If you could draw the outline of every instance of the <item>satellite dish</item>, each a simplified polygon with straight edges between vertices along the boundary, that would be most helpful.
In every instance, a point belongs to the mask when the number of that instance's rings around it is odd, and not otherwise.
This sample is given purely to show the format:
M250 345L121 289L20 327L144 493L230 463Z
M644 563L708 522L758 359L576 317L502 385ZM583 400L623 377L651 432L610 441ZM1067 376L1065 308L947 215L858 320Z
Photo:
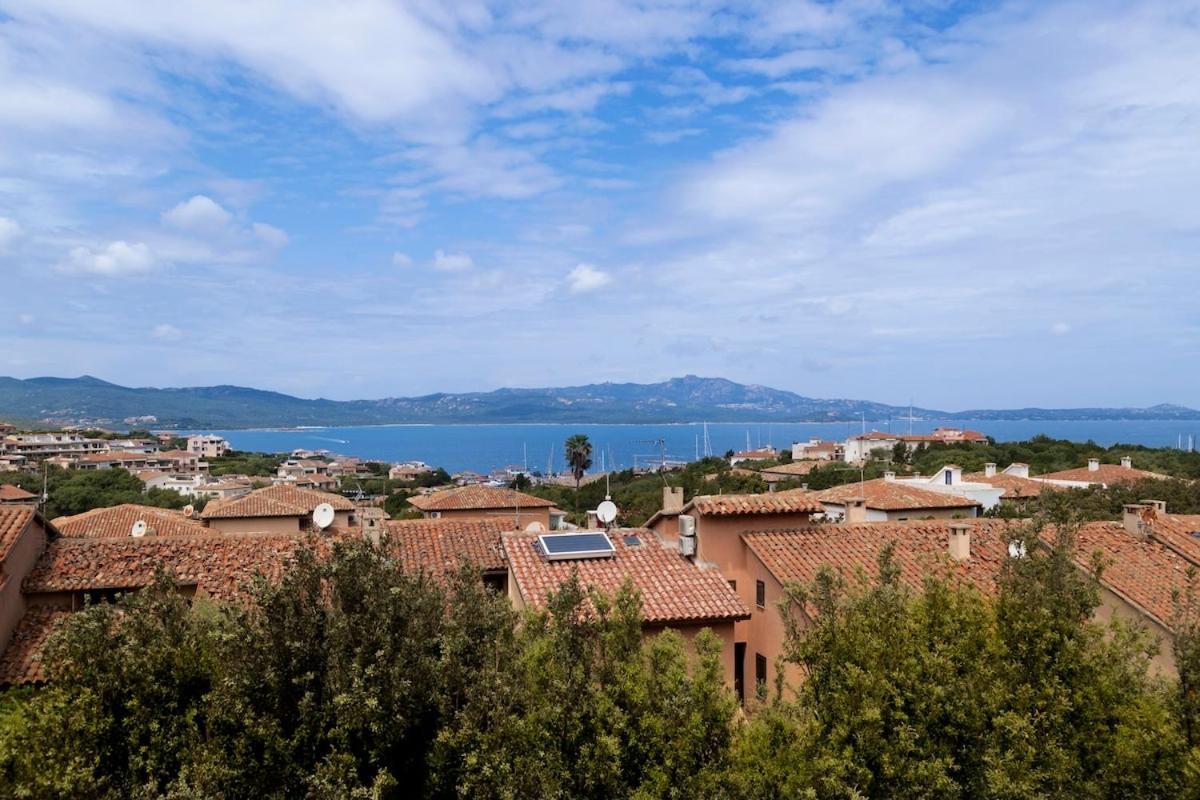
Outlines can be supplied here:
M605 500L599 504L596 510L597 519L605 525L608 525L615 521L618 513L618 507L610 500Z
M140 538L146 535L147 529L148 528L147 523L143 520L138 520L132 526L130 535L134 538Z
M526 526L525 531L530 532L543 532L547 529L540 521L535 521Z
M320 529L328 528L333 522L335 518L335 509L328 503L321 503L314 508L313 513L313 520L315 525Z
M1011 558L1022 558L1026 556L1026 547L1024 542L1020 540L1012 540L1008 546L1008 553Z
M195 510L194 506L188 503L182 510L183 516L190 518L194 516Z

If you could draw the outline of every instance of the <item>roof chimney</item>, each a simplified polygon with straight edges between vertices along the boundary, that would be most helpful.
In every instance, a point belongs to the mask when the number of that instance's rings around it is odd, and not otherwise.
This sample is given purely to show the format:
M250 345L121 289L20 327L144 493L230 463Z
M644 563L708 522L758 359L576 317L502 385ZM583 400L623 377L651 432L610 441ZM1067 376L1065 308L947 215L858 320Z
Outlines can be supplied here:
M989 462L984 464L984 471L985 477L995 477L997 470L997 464L993 462Z
M896 473L893 471L885 471L883 474L884 479L888 481L894 481L896 477Z
M1133 536L1140 539L1146 537L1148 533L1148 526L1142 515L1147 508L1147 506L1140 504L1127 504L1123 506L1123 515L1122 520L1123 526L1128 533Z
M1165 515L1167 512L1167 506L1166 501L1149 499L1144 499L1140 502L1148 507L1153 509L1157 514Z
M1004 471L1007 474L1013 475L1018 477L1027 478L1029 477L1029 468L1028 464L1018 462L1014 462L1007 467Z
M1088 470L1094 472L1099 470L1100 461L1099 458L1088 458Z
M664 513L677 513L681 511L684 505L684 492L683 487L678 487L664 486L663 491L663 505L662 509Z
M964 523L951 523L949 527L949 553L952 559L959 561L966 561L970 559L970 536L971 526Z
M851 497L844 500L844 523L851 524L866 522L866 513L865 498L861 497Z
M1122 468L1128 469L1132 469L1132 461L1131 457L1127 456L1123 456L1120 460L1120 464Z

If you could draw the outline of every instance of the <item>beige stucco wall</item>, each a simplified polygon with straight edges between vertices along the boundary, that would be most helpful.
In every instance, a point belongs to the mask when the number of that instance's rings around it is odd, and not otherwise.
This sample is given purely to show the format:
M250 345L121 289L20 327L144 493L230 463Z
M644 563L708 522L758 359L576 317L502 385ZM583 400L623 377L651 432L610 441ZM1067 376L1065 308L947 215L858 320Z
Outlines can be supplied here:
M26 606L21 590L22 583L45 548L45 530L35 518L17 538L4 561L0 578L0 654L4 651L25 611Z
M208 526L214 530L225 533L244 533L259 532L281 534L287 535L300 533L299 517L238 517L236 518L221 518L208 520Z
M1178 676L1172 645L1173 637L1170 631L1144 614L1128 602L1107 588L1101 587L1100 597L1101 601L1094 614L1094 618L1097 622L1106 623L1115 618L1142 624L1159 643L1159 651L1150 664L1150 670L1152 674L1174 678Z

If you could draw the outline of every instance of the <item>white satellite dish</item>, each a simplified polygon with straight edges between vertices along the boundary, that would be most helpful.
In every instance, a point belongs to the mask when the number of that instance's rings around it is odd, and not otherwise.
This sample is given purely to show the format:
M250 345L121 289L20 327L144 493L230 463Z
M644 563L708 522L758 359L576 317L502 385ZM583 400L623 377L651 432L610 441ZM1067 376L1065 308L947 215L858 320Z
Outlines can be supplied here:
M148 528L147 523L143 520L137 520L132 526L130 535L134 538L140 538L146 535L147 529Z
M1022 558L1026 556L1026 546L1023 540L1011 540L1008 546L1008 553L1011 558Z
M547 529L542 523L538 521L534 521L526 526L525 531L530 532L543 532Z
M333 522L335 518L335 509L328 503L321 503L314 508L313 513L313 520L315 525L320 529L328 528Z
M607 499L598 505L596 512L598 520L605 525L609 525L615 521L618 513L618 508L612 501Z
M193 517L195 510L194 506L188 503L182 510L183 515L188 518Z

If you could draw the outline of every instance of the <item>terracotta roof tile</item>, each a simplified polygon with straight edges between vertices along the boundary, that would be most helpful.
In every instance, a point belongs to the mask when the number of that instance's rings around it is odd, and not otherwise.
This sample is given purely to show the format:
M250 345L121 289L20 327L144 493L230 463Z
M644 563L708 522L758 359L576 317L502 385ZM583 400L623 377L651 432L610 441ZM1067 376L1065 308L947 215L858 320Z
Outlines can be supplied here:
M544 610L549 593L556 591L576 570L582 585L610 595L615 594L627 577L640 593L645 623L654 625L678 623L733 620L749 618L749 612L722 575L715 569L699 567L680 555L676 547L665 547L651 531L643 529L613 529L608 533L616 551L612 558L549 561L542 555L535 534L509 533L504 535L503 544L511 575L528 607ZM626 545L625 536L637 536L642 543L636 546Z
M391 547L399 555L403 569L413 572L422 571L438 576L456 571L463 559L485 570L504 570L505 564L500 535L510 527L495 521L478 521L443 519L417 520L386 521L384 525Z
M31 493L11 484L0 484L0 502L4 503L29 501L31 502L36 501L37 495Z
M824 510L814 493L799 489L786 490L788 491L758 494L702 495L694 497L685 508L700 514L718 516L802 513L819 513Z
M12 547L34 518L37 512L34 506L30 504L6 504L0 506L0 564L3 563Z
M1004 489L1000 499L1009 500L1015 500L1035 498L1048 491L1062 491L1064 487L1028 478L1024 478L1016 475L1000 473L990 477L986 476L983 472L963 474L963 481L985 483L997 488Z
M62 538L52 541L24 582L25 593L140 588L151 584L159 564L172 569L180 583L197 585L200 591L220 599L238 598L246 584L258 573L273 579L279 577L287 560L306 541L300 537L256 534L207 534L194 536L82 539Z
M300 517L305 516L310 512L305 508L251 492L246 495L234 498L210 501L200 515L202 519L222 519L237 518Z
M796 477L806 475L814 469L820 466L823 462L812 460L799 460L781 464L761 470L762 475L775 475L787 477Z
M1080 481L1089 483L1110 485L1117 483L1127 483L1134 482L1147 478L1163 479L1169 476L1130 467L1124 467L1113 464L1100 464L1096 470L1092 470L1085 466L1078 468L1039 475L1038 478L1053 480Z
M822 566L828 566L849 579L860 573L871 579L877 575L879 553L890 543L894 544L894 557L902 580L912 588L921 588L926 574L936 574L972 585L986 594L995 594L1000 568L1007 556L1010 534L1020 526L1008 520L965 520L895 521L821 525L789 531L751 532L741 535L749 549L780 582L812 582ZM960 562L949 558L950 525L968 525L971 531L969 559Z
M554 507L554 502L506 488L477 485L474 485L439 491L426 495L419 495L409 498L409 504L421 511L477 510L547 507Z
M70 615L69 611L41 608L30 608L25 613L14 632L11 640L0 658L0 685L26 684L43 682L46 678L43 666L41 651L46 641L57 626Z
M135 504L122 504L115 506L95 509L75 515L58 517L52 522L64 536L75 538L129 538L134 524L140 520L146 522L149 529L154 530L152 535L173 536L202 534L208 531L198 520L186 517L179 511Z
M355 506L352 502L342 495L314 490L286 484L278 484L253 491L251 495L257 495L302 508L309 513L319 505L326 502L336 510L353 510Z
M913 486L905 482L876 479L861 483L857 482L841 485L814 494L822 502L833 504L844 504L847 500L858 497L864 498L866 507L889 511L916 509L970 508L981 505L977 501L958 495L934 491Z

